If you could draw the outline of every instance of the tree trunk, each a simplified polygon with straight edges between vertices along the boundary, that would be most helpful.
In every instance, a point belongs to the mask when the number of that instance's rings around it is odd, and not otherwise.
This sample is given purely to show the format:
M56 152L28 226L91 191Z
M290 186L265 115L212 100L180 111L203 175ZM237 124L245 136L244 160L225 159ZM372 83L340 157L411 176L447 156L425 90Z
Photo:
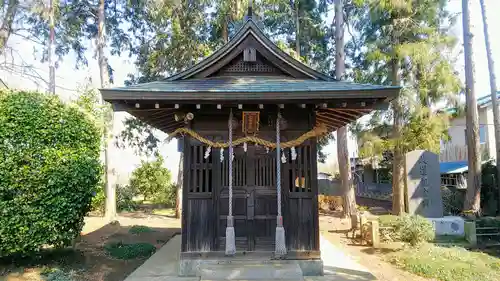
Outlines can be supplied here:
M54 58L55 51L54 53L55 47L55 36L54 9L53 0L49 0L49 33L48 52L49 74L49 93L55 95L55 56Z
M297 60L299 60L301 55L300 52L300 27L299 8L299 1L297 0L295 2L295 9L296 27L296 56Z
M223 20L222 32L222 36L224 44L228 43L229 39L228 24L228 17L225 17L224 22Z
M6 45L12 31L12 25L16 15L19 5L19 1L17 0L9 0L7 4L7 6L6 11L2 20L2 23L0 27L0 54L4 52L3 51Z
M488 21L487 23L487 18L485 2L484 0L480 0L481 10L482 11L483 29L485 40L485 44L487 56L489 73L490 77L490 83L491 95L493 110L494 120L495 142L496 159L497 177L495 182L500 196L500 182L497 178L500 177L500 113L497 92L495 66L490 43Z
M180 154L178 171L177 184L177 193L176 202L175 217L179 219L182 213L182 200L183 180L183 164L184 156L182 151Z
M337 129L337 153L342 191L343 189L343 213L344 217L351 217L357 215L354 187L352 183L352 177L348 149L347 126ZM342 0L341 0L335 0L335 44L336 53L335 68L336 80L342 80L344 74L345 68L344 37L343 5Z
M462 11L463 25L464 47L465 67L466 89L466 130L468 154L468 174L466 199L464 205L464 211L471 212L478 215L480 211L481 172L481 167L479 135L478 114L477 104L474 86L474 71L473 58L472 39L473 35L470 26L470 0L462 0Z
M393 139L397 142L394 148L393 157L392 188L393 189L392 208L392 213L395 215L402 215L405 211L405 201L404 194L405 196L404 179L404 157L402 148L399 142L403 125L403 111L401 97L399 96L393 101ZM396 86L400 86L400 78L399 74L400 64L399 60L396 58L391 61L392 85Z
M116 188L112 185L109 165L108 144L108 134L112 127L113 121L111 120L110 124L104 124L103 140L104 150L104 170L105 174L104 176L106 201L105 202L105 216L109 221L113 221L116 217ZM101 87L106 88L109 84L108 61L105 52L105 46L106 42L105 33L105 0L100 0L98 12L98 35L97 42L98 60L100 73ZM101 104L105 104L104 100L101 100Z

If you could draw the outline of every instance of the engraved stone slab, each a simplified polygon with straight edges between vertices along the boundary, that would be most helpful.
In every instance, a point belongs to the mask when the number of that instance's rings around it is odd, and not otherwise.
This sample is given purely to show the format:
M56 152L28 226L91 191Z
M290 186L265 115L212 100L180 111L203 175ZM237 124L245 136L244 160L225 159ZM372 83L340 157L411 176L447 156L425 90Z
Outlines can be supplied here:
M405 158L406 184L406 192L409 215L420 215L429 218L436 218L443 217L443 206L440 185L439 155L428 151L420 150L416 150L408 153Z

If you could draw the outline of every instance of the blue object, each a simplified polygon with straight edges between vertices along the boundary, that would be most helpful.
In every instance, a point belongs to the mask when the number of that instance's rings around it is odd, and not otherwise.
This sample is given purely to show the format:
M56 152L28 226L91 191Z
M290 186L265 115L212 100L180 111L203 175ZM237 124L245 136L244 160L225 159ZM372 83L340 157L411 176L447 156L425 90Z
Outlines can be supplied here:
M479 134L480 140L480 144L486 143L486 129L484 125L481 125L479 128Z
M184 139L183 137L179 137L178 139L177 137L177 152L183 153L181 152L183 152L184 144Z
M444 162L440 163L440 174L445 174L462 173L467 171L468 169L468 162L466 161L456 161L452 162Z

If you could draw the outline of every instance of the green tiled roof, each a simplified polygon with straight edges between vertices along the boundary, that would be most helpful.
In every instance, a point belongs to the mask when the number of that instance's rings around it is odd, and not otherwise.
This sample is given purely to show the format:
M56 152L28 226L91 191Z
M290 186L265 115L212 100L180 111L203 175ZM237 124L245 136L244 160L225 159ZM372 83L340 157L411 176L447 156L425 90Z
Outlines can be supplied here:
M208 98L214 99L227 97L227 94L246 94L245 98L252 99L252 95L248 94L255 94L255 98L259 98L259 94L270 93L281 93L285 94L291 98L298 96L309 98L322 98L325 94L330 95L341 92L344 96L348 91L348 97L354 98L386 96L395 97L399 91L400 87L350 83L350 82L312 80L291 78L287 77L265 76L233 76L231 77L218 77L199 79L194 79L171 81L160 81L134 85L127 87L114 88L101 90L105 100L122 99L132 99L136 94L139 99L152 99L156 98L167 99L182 99L199 98L203 99L204 95Z

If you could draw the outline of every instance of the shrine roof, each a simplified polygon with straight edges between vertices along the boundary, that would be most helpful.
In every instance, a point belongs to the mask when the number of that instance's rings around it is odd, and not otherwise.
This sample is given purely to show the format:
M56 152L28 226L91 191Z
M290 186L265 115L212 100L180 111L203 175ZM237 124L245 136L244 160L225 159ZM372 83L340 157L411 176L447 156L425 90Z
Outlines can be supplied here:
M283 76L220 76L216 77L175 81L159 81L106 90L102 92L106 100L140 99L145 100L171 100L175 101L200 100L210 101L231 100L250 100L287 99L319 99L317 100L336 98L394 98L399 91L399 87L369 85L348 82L299 79Z
M302 110L314 110L316 114L316 121L326 125L329 131L333 131L374 110L387 109L390 101L398 96L401 87L361 84L336 80L330 76L315 70L287 54L271 41L250 17L228 43L200 62L177 74L154 82L138 84L125 87L108 88L100 90L104 100L112 103L115 111L126 111L143 121L167 133L185 125L182 121L175 118L176 112L186 110L195 104L197 109L209 109L211 103L214 108L225 108L246 103L248 108L257 104L262 108L270 109L269 105L300 104Z

